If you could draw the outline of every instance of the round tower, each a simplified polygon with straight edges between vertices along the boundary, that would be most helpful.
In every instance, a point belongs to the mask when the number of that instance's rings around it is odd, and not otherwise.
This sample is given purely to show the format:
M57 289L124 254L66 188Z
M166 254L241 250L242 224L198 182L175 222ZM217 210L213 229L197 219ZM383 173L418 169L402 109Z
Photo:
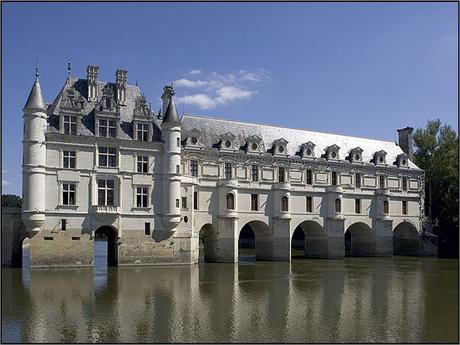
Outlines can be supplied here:
M35 81L26 103L23 109L24 131L23 136L23 203L22 207L23 211L22 218L28 231L40 231L45 222L45 199L46 191L45 187L46 181L45 173L46 159L46 149L45 134L47 123L47 117L45 104L42 96L41 89L38 77L38 70L37 68Z
M164 143L163 154L163 223L165 231L174 231L181 219L180 208L180 200L181 196L180 189L181 147L181 126L180 122L173 99L174 93L172 86L165 86L163 95L162 96L163 102L166 106L163 111L164 111L163 121L161 125L163 139Z

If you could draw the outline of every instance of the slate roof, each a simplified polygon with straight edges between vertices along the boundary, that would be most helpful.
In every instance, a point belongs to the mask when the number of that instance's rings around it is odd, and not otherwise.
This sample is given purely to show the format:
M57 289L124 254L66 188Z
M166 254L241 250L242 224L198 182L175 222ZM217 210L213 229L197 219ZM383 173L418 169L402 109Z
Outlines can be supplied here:
M40 84L37 76L35 80L32 88L28 98L24 107L24 109L30 109L41 110L45 111L46 109L41 90Z
M359 147L363 149L362 156L363 162L370 163L374 156L374 153L381 150L387 152L386 159L386 163L391 166L395 162L398 155L404 153L400 147L395 143L391 141L378 140L327 133L316 132L300 129L285 128L271 125L267 125L217 118L185 114L182 119L182 137L185 138L194 128L202 133L202 141L205 146L211 147L220 141L220 136L230 131L236 136L237 145L244 146L248 137L256 135L262 138L266 150L271 149L273 142L282 137L288 141L287 148L287 152L292 156L296 155L299 151L302 144L310 141L316 145L314 149L315 157L319 157L324 154L327 148L335 144L340 147L339 156L341 160L345 160L352 149ZM418 170L420 170L413 162L409 160L409 167Z

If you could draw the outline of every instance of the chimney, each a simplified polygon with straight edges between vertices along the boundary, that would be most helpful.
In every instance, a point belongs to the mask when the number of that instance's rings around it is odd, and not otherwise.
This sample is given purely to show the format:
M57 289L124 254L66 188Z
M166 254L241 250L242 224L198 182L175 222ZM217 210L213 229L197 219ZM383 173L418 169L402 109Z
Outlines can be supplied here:
M99 66L92 65L88 65L87 68L87 73L88 97L88 101L92 101L97 102L98 98L97 80L99 75Z
M161 97L163 101L162 114L164 118L165 113L171 100L175 93L173 89L172 85L168 86L164 86L164 91L162 96Z
M398 129L399 141L399 145L403 151L404 152L408 155L411 160L413 159L413 150L412 133L414 129L411 127L405 127L407 128Z
M127 74L127 70L117 69L116 74L115 72L116 82L116 98L119 105L126 105L126 90Z

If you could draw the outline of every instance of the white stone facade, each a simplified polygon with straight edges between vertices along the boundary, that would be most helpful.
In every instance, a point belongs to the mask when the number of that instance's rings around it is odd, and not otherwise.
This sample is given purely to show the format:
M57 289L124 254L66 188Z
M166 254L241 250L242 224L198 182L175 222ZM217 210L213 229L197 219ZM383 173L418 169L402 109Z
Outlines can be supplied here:
M174 92L171 86L165 87L161 114L152 112L139 88L126 83L127 71L117 70L114 84L98 81L98 66L89 66L87 79L68 79L53 103L44 104L37 78L24 110L23 221L31 238L31 267L86 266L94 263L93 245L95 236L103 232L109 241L109 263L116 265L197 263L200 231L204 241L205 258L210 261L233 262L238 261L238 241L240 232L247 223L255 234L256 258L270 260L290 260L293 234L297 228L304 231L306 256L340 258L347 253L353 255L392 255L394 251L419 253L423 213L423 173L411 160L411 128L400 130L400 146L391 142L349 137L189 115L185 115L179 121L173 100Z

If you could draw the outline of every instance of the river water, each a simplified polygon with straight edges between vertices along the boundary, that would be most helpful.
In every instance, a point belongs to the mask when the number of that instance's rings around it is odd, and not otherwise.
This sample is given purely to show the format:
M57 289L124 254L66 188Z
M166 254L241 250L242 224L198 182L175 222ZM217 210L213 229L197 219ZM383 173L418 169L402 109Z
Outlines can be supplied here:
M456 260L429 258L400 257L378 258L347 258L343 260L318 260L294 259L291 263L254 261L246 257L238 264L201 263L193 266L126 267L108 268L104 265L104 250L100 249L96 258L96 268L38 270L2 268L2 342L261 342L458 342L458 264Z

